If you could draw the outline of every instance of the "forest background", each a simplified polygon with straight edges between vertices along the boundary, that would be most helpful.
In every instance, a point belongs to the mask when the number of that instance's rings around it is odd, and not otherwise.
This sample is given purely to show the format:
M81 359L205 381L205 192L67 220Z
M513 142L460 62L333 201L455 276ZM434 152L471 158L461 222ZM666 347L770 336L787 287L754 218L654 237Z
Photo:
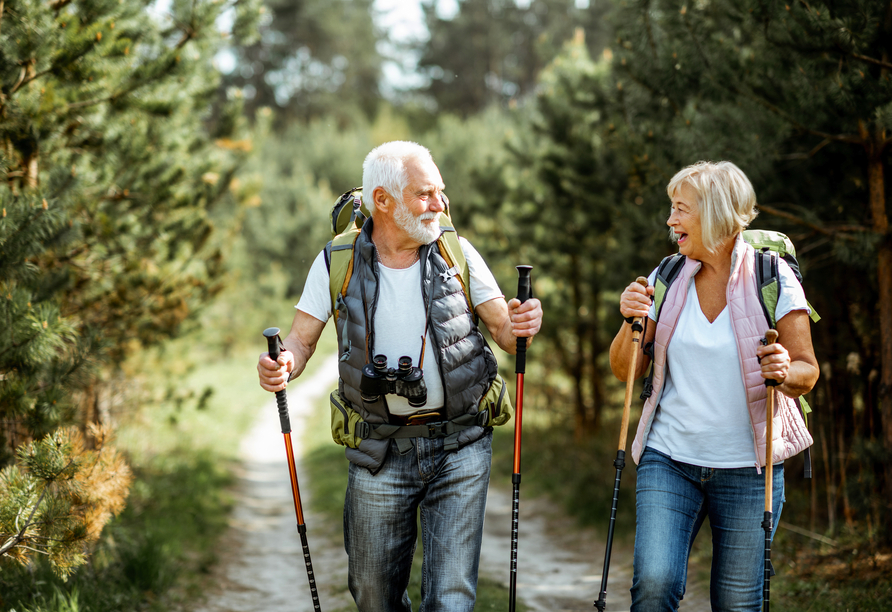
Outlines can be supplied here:
M808 298L823 318L812 330L822 376L810 396L815 476L803 480L801 456L787 462L787 503L778 537L777 609L888 609L892 601L892 240L888 222L892 86L892 2L877 0L815 2L760 0L460 0L450 3L421 2L422 22L398 29L372 0L173 0L168 6L139 0L0 0L0 610L161 610L196 593L190 578L214 564L213 544L226 519L233 444L264 396L255 388L253 368L267 325L287 327L309 265L329 236L328 210L339 194L361 183L361 161L372 147L390 139L412 139L430 148L444 176L456 226L482 252L508 295L514 290L516 263L533 264L534 292L544 303L545 325L531 352L526 380L525 451L539 460L525 463L536 491L552 495L588 525L606 522L622 390L609 374L607 346L622 322L616 306L620 289L668 255L666 182L679 168L702 159L731 159L752 178L762 211L752 226L783 231L796 243ZM632 470L626 470L620 523L632 523Z

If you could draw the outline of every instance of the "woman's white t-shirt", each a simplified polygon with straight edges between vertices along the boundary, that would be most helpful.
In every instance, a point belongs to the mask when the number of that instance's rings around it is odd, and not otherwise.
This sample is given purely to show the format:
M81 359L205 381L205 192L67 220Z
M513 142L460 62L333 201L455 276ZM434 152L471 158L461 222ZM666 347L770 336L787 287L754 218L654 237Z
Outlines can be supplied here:
M418 367L426 321L421 286L421 262L416 262L406 269L392 269L379 264L379 300L374 322L375 338L374 353L387 356L388 367L396 368L400 356L411 356L414 365ZM304 290L296 308L326 323L332 314L328 270L321 251L314 262L308 275ZM480 255L466 239L460 237L460 243L469 267L472 302L475 307L490 300L504 297L493 275ZM428 332L422 368L427 389L427 402L421 410L429 410L443 407L444 395L438 363L434 354L434 347ZM420 409L410 406L405 398L389 393L386 400L390 413L397 415L413 414Z
M684 306L668 347L663 389L646 445L684 463L713 468L736 468L752 466L755 460L752 429L736 341L727 305L711 324L700 309L695 281L691 279ZM776 309L777 321L793 310L809 310L803 290L786 262L779 260L781 290ZM657 274L655 269L648 278L652 286ZM650 315L651 323L656 318L653 306Z

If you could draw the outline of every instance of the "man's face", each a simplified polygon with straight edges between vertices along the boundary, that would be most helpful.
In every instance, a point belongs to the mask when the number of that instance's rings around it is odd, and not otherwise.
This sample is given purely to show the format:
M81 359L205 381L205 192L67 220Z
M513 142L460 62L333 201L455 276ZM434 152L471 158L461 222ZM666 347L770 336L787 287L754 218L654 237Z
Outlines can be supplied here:
M438 169L432 160L411 159L406 164L408 183L402 194L402 202L397 202L394 213L394 219L399 227L406 231L412 239L422 244L427 244L436 240L440 234L438 219L439 213L445 210L441 197L444 185Z

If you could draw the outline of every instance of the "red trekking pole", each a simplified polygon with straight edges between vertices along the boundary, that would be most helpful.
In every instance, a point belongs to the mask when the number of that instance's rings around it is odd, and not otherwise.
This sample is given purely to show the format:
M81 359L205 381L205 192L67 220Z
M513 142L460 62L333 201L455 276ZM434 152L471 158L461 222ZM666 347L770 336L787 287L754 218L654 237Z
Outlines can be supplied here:
M282 432L284 437L294 504L297 521L297 529L300 536L307 573L315 612L321 612L315 578L306 535L306 527L303 515L291 437L291 427L287 404L287 399L285 390L275 392ZM267 338L269 355L273 362L277 360L283 348L282 342L278 335L280 331L278 328L272 327L265 330L262 334Z
M516 401L514 443L514 457L512 481L513 485L513 509L511 539L511 561L509 599L509 612L515 612L516 594L517 560L518 529L519 521L519 490L521 478L520 469L523 392L527 341L527 337L517 337L516 366ZM532 296L531 281L530 277L532 266L523 265L517 267L519 277L517 299L522 303L526 301Z
M640 335L643 330L640 317L635 317L632 322L632 341L629 368L626 384L625 396L617 454L614 463L616 470L614 489L610 517L599 598L593 605L601 612L606 609L606 593L609 567L613 541L622 471L625 465L625 452L630 411L640 340ZM644 286L648 286L647 278L639 277L635 281Z
M765 478L765 506L762 526L765 532L763 595L763 612L769 612L770 604L771 548L771 539L773 523L773 422L775 403L775 392L773 387L779 385L778 381L771 379L766 379L765 384L767 388L766 409L766 455ZM770 328L766 333L762 344L769 345L774 344L778 337L778 332Z

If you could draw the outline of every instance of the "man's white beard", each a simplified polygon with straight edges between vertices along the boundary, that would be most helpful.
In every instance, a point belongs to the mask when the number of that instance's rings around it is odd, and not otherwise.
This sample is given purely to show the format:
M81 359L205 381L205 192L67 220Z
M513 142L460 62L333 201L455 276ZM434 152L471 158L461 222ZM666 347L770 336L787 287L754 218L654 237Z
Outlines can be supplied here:
M403 202L399 202L394 213L394 219L398 226L405 231L414 240L422 244L427 244L433 242L439 238L440 234L439 224L435 223L434 224L424 223L425 220L436 219L439 214L434 212L428 212L417 216L411 213Z

